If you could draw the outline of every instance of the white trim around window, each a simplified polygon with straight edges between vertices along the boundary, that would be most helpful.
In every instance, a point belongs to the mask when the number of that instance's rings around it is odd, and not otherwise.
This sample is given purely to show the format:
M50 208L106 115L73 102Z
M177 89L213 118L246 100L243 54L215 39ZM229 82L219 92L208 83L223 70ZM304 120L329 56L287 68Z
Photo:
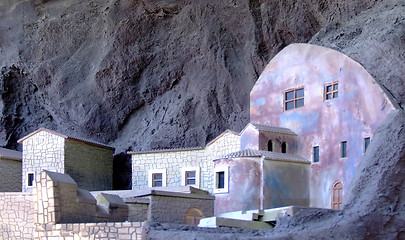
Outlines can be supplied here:
M200 188L200 167L185 167L181 168L181 178L182 183L181 184L182 186L190 186L198 188ZM195 184L189 184L187 185L186 180L187 180L186 177L187 172L195 172Z
M152 169L148 171L148 187L154 187L153 184L153 175L156 174L162 174L162 187L166 187L167 185L167 178L166 169Z
M214 168L214 188L213 192L216 194L221 193L228 193L229 191L229 166L218 166Z

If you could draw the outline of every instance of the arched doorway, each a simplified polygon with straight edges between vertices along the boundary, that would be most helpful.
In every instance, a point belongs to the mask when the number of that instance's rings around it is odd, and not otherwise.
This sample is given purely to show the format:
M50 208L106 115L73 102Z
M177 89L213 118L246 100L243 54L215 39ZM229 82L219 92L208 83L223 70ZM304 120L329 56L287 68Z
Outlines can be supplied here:
M200 209L195 207L192 207L188 209L185 215L185 224L197 226L202 218L203 218L203 213Z
M267 150L272 152L273 150L273 141L271 140L269 140L267 146Z
M341 181L339 180L332 185L332 209L337 210L339 209L342 203L343 197L343 185Z
M281 152L283 153L287 153L287 143L285 142L283 142L281 146L282 150Z

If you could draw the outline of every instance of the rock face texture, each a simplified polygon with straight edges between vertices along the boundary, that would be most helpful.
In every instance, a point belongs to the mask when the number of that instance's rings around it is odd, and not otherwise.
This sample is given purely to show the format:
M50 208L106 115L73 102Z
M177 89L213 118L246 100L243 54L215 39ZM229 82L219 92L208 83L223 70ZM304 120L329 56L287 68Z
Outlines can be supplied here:
M228 128L238 131L249 121L249 92L264 66L278 51L291 42L307 42L324 26L329 26L312 41L327 46L332 38L343 39L346 52L362 64L363 57L373 70L376 66L375 56L381 62L387 61L385 50L392 52L389 61L395 60L397 65L403 58L397 50L403 46L401 35L397 36L402 43L392 48L393 36L404 32L397 29L403 22L403 16L381 23L385 35L374 29L379 39L363 28L363 24L342 25L348 20L368 9L384 8L385 3L374 1L254 1L143 1L118 0L102 1L57 0L15 1L8 0L0 2L0 87L1 91L0 108L2 115L0 125L0 146L17 148L16 140L41 126L74 136L87 138L112 145L120 152L127 150L138 150L203 145L223 131ZM380 49L373 54L366 52L364 57L358 48L368 51L370 46L363 46L360 37L373 38L369 45L379 43ZM404 69L390 69L389 76L377 70L375 75L384 77L388 81L395 80ZM392 91L400 99L404 97L403 89L396 85ZM372 28L375 18L366 23ZM358 40L356 45L352 43L352 39Z
M404 238L404 182L404 114L402 109L405 104L405 50L405 4L403 0L370 1L306 0L288 1L274 0L172 1L99 0L91 1L69 0L2 0L0 4L0 146L17 149L16 140L42 126L67 134L113 145L118 151L202 145L227 128L238 131L249 121L249 92L263 68L274 55L291 42L308 42L333 48L346 54L361 64L391 95L402 108L376 135L371 156L364 160L351 193L352 197L347 198L342 212L335 214L310 213L280 222L279 228L272 232L244 232L245 238L259 237L334 238L386 238ZM173 236L183 236L185 228L173 232ZM159 227L155 232L151 226L150 237L159 236ZM221 235L224 240L233 235L229 232ZM204 239L204 235L193 232L194 236ZM171 239L167 231L163 231L167 239Z

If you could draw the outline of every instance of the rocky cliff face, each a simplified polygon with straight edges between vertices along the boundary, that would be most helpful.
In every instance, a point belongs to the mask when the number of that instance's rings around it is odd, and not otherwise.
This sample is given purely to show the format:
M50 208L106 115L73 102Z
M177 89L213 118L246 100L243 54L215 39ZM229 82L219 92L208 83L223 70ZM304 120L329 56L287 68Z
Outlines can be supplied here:
M256 235L258 239L277 238L380 238L404 238L404 143L405 66L405 2L401 0L371 1L305 0L284 0L160 1L110 0L105 1L55 0L2 0L0 4L0 109L1 113L0 132L0 145L18 149L17 139L40 127L46 127L63 133L111 144L118 151L202 145L228 128L238 131L249 121L249 92L264 66L282 48L292 42L308 42L333 48L346 54L364 66L400 106L399 113L388 120L376 135L367 156L363 161L341 212L331 215L314 212L281 221L278 228L270 232L249 232L242 238L251 239ZM171 233L150 227L149 237L159 239L163 235L167 240L185 236L184 227ZM200 232L193 232L188 235L200 240L213 235L219 239L229 239L229 233L205 235Z
M249 120L249 93L262 69L277 52L291 42L308 42L322 27L329 26L312 41L318 44L330 46L330 38L344 39L347 53L359 61L370 65L368 70L375 70L375 76L389 80L379 66L379 62L392 61L397 65L404 57L394 50L403 47L403 42L396 47L374 38L370 45L379 44L380 50L371 55L367 52L370 46L364 46L359 36L372 37L373 32L364 32L363 23L345 26L344 23L367 9L381 8L385 4L377 1L327 1L323 0L279 1L146 1L116 0L104 1L56 0L16 1L6 0L0 2L0 81L1 101L0 145L13 148L17 147L16 140L40 127L46 127L63 133L111 144L119 151L203 145L227 128L239 131ZM404 96L403 91L395 85L391 90L400 102ZM401 77L401 70L390 67L390 78ZM385 24L392 27L403 24L403 19L394 20ZM382 23L384 34L375 29L379 37L392 36ZM339 33L339 28L347 27L343 35ZM385 50L393 52L387 58ZM341 51L340 45L332 45L336 48ZM358 39L357 44L353 44L353 39Z

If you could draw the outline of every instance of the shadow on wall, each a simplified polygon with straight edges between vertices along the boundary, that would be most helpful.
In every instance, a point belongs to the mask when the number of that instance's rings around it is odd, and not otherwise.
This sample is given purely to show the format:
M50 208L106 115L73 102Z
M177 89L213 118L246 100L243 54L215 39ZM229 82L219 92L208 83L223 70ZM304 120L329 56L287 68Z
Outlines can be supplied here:
M116 155L115 154L113 161L113 189L116 190L131 190L132 188L131 180L132 178L132 170L131 155L125 154L126 153L121 153Z

